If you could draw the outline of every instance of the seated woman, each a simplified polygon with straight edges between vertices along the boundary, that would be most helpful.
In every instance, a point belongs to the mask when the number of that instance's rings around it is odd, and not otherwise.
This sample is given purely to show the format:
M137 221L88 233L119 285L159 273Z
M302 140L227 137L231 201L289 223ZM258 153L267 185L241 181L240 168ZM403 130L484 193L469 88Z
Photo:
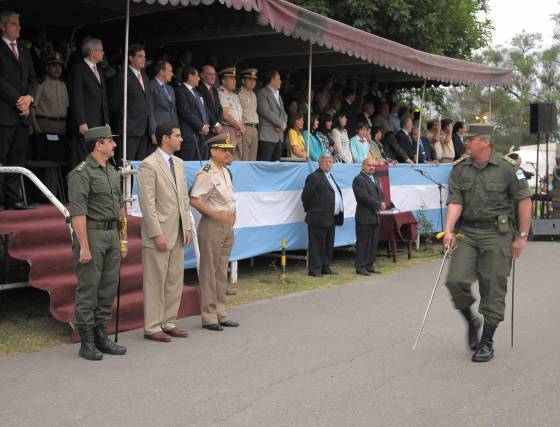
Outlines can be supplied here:
M310 121L311 125L310 129L311 131L309 134L307 131L307 124L305 125L305 129L302 133L305 146L307 150L308 140L309 142L309 156L311 160L315 161L319 161L320 155L325 151L318 138L316 135L317 130L319 125L319 121L316 114L310 114Z
M287 138L288 156L292 158L299 158L307 160L307 149L306 149L302 133L304 125L303 113L299 112L291 115L288 123L289 129L287 134Z
M350 141L350 147L352 158L354 163L361 163L369 157L370 148L368 141L368 136L370 131L367 123L359 122L356 127L357 133Z
M332 137L335 143L336 156L335 158L338 162L345 163L352 163L352 155L350 149L350 142L346 128L347 122L347 118L345 112L340 112L335 115L333 122L334 122L334 128L332 131Z
M325 113L320 115L318 124L318 128L315 133L322 147L322 152L326 151L330 152L333 157L336 153L334 149L335 144L332 138L331 134L333 121L332 120L332 115Z
M382 131L380 127L374 125L371 129L371 133L372 137L369 143L370 157L372 157L377 164L389 163L390 164L397 164L398 162L394 160L389 159L385 154L381 140L383 135Z

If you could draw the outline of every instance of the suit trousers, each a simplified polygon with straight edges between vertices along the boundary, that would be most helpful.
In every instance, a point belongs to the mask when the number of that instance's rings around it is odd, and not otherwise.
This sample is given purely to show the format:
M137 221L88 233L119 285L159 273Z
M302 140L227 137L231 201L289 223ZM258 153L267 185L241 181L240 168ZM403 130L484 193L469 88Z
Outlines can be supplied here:
M21 122L14 126L0 126L0 164L4 166L24 166L27 155L29 139L28 134L28 127ZM0 174L0 203L12 204L21 200L22 197L20 185L20 176L17 174Z
M259 141L258 145L258 149L257 160L262 161L279 161L281 157L283 145L281 142L275 142L277 143L266 141Z
M226 305L227 270L234 239L233 227L212 219L203 215L198 226L198 237L200 256L199 276L201 307L202 324L206 325L218 323L227 320Z
M366 269L374 265L378 246L379 228L379 224L362 224L356 223L356 246L355 267L357 271Z
M149 135L145 134L141 136L127 136L127 160L142 160L149 155L153 153L155 146L149 140L148 136Z
M257 159L258 137L258 131L255 127L245 126L246 132L244 136L242 137L240 153L240 159L244 161L254 161Z
M317 227L308 225L308 270L310 273L319 274L325 273L330 267L332 261L335 235L335 226L327 227Z
M174 328L181 299L184 281L184 250L182 233L179 231L174 247L167 251L159 251L155 248L142 247L143 282L144 306L144 330L147 335L164 330L170 330Z

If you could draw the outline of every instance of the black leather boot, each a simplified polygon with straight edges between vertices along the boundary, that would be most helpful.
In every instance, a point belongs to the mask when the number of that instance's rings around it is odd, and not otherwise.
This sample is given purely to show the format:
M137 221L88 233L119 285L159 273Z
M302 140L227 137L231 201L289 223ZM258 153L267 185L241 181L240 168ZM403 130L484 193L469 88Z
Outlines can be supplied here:
M473 351L477 349L479 342L480 332L482 324L479 318L472 314L472 312L470 308L459 310L467 321L468 325L467 341L469 348Z
M103 353L114 355L122 355L126 354L127 349L123 346L117 344L112 341L107 334L106 325L104 324L99 324L94 328L95 335L94 342L97 349Z
M487 324L485 323L483 328L482 337L477 349L475 353L473 354L472 359L473 362L487 362L491 360L494 355L493 342L493 338L496 326Z
M79 333L81 338L81 344L79 352L80 356L88 360L102 360L103 356L101 352L95 347L94 342L94 333L93 328L78 328Z

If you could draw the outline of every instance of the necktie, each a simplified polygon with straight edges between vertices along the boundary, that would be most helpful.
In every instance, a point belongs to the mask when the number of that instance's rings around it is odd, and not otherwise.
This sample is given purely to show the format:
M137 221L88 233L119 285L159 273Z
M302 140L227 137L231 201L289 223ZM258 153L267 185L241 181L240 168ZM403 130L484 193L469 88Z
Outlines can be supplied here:
M213 88L211 87L210 86L209 91L212 102L214 105L215 107L216 103L213 92Z
M144 86L143 80L141 72L139 73L138 73L137 77L141 86L144 91Z
M17 49L17 45L16 42L11 42L10 44L12 52L15 58L19 61L19 53Z
M172 174L175 184L176 182L176 176L173 161L172 157L169 157L169 164L170 170Z
M163 84L160 86L162 87L165 94L168 100L169 101L171 102L172 100L171 95L167 87L167 85Z
M100 82L101 84L100 77L99 73L95 64L92 67L92 69L96 78L99 84Z
M208 125L209 121L208 116L201 97L198 96L194 90L193 89L192 93L195 98L196 103L204 123Z

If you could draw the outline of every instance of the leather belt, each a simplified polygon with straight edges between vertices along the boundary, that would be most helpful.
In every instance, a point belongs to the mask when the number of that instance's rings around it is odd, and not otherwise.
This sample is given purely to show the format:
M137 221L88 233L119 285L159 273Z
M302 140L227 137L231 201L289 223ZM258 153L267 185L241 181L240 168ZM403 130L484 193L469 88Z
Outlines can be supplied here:
M246 126L254 128L257 128L258 126L258 124L256 123L245 123L245 127Z
M120 220L103 221L99 221L88 219L87 220L87 228L89 229L106 230L112 230L117 228L119 221Z
M462 221L461 225L472 228L487 229L493 229L497 228L497 221L482 222L472 221Z
M43 119L60 122L64 122L67 120L66 117L51 117L40 115L36 115L36 118L39 119Z

